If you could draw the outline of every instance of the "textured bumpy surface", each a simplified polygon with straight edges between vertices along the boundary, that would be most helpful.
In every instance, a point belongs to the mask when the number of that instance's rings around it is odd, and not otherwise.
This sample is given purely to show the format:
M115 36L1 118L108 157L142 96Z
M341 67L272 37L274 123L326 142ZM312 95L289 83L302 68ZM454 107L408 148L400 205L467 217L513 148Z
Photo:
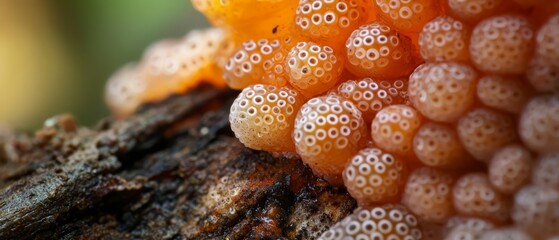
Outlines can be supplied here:
M315 239L330 226L344 218L355 208L355 202L346 192L317 179L298 159L273 157L269 154L250 150L242 146L229 130L228 109L234 95L209 88L199 88L184 96L178 96L143 111L120 122L105 122L93 130L78 128L71 117L62 116L47 120L44 127L33 136L0 130L0 239L245 239ZM217 99L221 104L210 104ZM206 105L217 106L214 110Z

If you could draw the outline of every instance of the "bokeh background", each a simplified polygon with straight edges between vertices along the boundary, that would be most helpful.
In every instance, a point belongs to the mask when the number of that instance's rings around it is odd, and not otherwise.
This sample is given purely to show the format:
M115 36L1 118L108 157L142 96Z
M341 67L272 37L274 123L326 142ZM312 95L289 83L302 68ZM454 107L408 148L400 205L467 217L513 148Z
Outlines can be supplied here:
M26 130L33 130L41 126L45 119L59 113L72 113L82 125L90 126L109 114L102 97L105 82L115 70L126 63L139 60L144 49L151 43L159 39L182 36L192 29L208 26L204 17L193 9L190 0L61 0L54 1L33 0L0 0L0 125Z

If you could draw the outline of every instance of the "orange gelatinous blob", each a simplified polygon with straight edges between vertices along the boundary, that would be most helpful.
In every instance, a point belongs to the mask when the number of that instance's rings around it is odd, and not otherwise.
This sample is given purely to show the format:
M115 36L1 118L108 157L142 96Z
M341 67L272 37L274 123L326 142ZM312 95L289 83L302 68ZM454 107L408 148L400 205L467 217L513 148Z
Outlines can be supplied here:
M472 23L476 23L488 17L509 11L513 8L510 0L448 0L448 5L450 12L450 14L462 20L467 21Z
M553 16L538 30L536 38L536 51L537 59L544 65L548 66L555 71L559 71L559 13ZM555 79L555 84L558 85L559 80L557 80L557 75Z
M234 33L237 38L242 39L241 42L247 39L256 39L280 37L290 35L295 33L292 28L295 17L296 10L299 0L257 0L259 1L250 0L192 0L193 5L196 9L204 14L213 25L226 28Z
M361 26L352 32L351 36L346 41L347 60L346 65L347 69L355 75L359 77L368 77L386 79L395 79L407 76L417 66L412 56L412 46L410 40L406 37L400 34L386 25L376 22Z
M555 235L559 235L559 228L557 228L557 222L559 222L559 190L547 187L530 185L523 188L515 194L514 205L512 211L512 218L515 224L539 239L543 239Z
M383 20L396 29L405 33L415 33L420 32L423 26L428 22L443 13L442 5L439 0L373 0L377 11Z
M441 171L426 167L422 168L416 169L410 176L406 184L405 190L402 199L403 204L422 221L441 223L444 223L454 212L452 197L452 185L454 184L454 180L452 176Z
M511 204L510 199L506 196L497 191L492 187L486 174L482 173L471 173L463 176L457 181L453 189L453 196L454 206L458 213L467 216L483 218L501 223L507 221L509 218L509 212Z
M287 74L283 66L283 62L292 43L290 38L286 38L282 40L270 40L262 39L256 42L251 40L244 42L240 48L230 57L224 69L223 78L230 88L237 89L242 89L253 84L264 83L281 87L287 84Z
M315 174L325 178L331 183L340 185L343 184L342 173L347 163L366 143L368 137L367 128L363 120L360 112L354 104L349 101L334 95L317 97L310 100L302 107L297 115L293 135L293 139L295 143L297 152L305 163L309 165Z
M543 95L533 98L525 107L521 114L519 126L519 132L523 141L530 149L540 153L553 152L557 151L559 147L559 94L553 95Z
M534 166L532 174L532 183L536 185L544 187L548 187L556 189L559 189L559 176L557 173L557 169L559 169L559 153L547 153L549 154L544 154L540 156Z
M470 165L471 161L464 148L455 130L449 126L438 123L428 123L421 126L414 137L413 147L416 157L424 164L431 167L437 167L451 169L455 169Z
M418 240L422 239L422 233L417 218L401 205L384 205L370 209L360 208L356 209L355 212L333 226L327 231L323 233L319 240L357 239L376 240L382 239L407 240Z
M407 100L407 81L403 80L397 80L392 82L388 81L376 81L370 78L365 78L360 80L350 80L342 83L333 92L353 102L363 114L363 117L366 123L371 123L377 112L388 106L398 104L404 104Z
M434 19L426 24L420 33L418 43L421 55L425 61L430 62L457 61L462 62L469 62L469 52L470 30L464 23L447 16L442 16Z
M310 42L299 42L291 50L285 60L288 78L290 84L308 98L316 96L325 92L334 87L342 75L343 69L343 59L337 56L333 49L328 46L323 46Z
M497 151L489 163L488 170L489 180L494 187L501 192L507 194L512 194L519 190L521 187L529 182L532 169L533 160L530 152L523 146L514 144L505 147Z
M531 25L529 21L526 17L519 15L504 15L490 18L479 23L473 30L470 43L470 52L471 60L478 69L485 72L499 74L522 74L527 70L534 51L534 33Z
M520 113L533 94L533 91L530 85L523 79L519 77L510 76L504 77L502 76L493 75L489 76L485 76L480 79L477 85L477 95L479 99L485 105L496 109L513 113Z
M494 224L486 220L477 218L470 217L466 218L462 217L453 217L446 222L444 233L445 231L445 240L450 240L479 239L483 233L487 231L495 228Z
M372 123L371 132L373 141L378 147L395 154L405 155L408 156L413 154L413 138L420 126L422 121L421 116L416 110L411 107L404 105L392 105L378 112Z
M553 64L548 63L542 60L539 56L535 56L535 57L531 63L526 76L531 85L539 92L559 92L559 67L553 66Z
M506 114L489 109L483 108L478 108L468 113L459 120L457 127L458 134L465 148L472 156L478 160L487 162L499 149L515 141L517 137L516 129L514 121L512 117Z
M351 196L357 200L359 206L372 206L380 202L389 202L397 200L405 183L407 174L404 162L399 158L378 148L367 148L362 150L349 161L344 171L343 175L344 183Z
M478 77L476 72L473 68L466 64L450 62L442 63L427 63L420 66L410 75L410 79L408 92L411 104L426 117L434 121L447 122L454 122L471 108L475 99L475 88Z
M263 85L259 84L250 86L244 89L237 98L232 105L229 117L232 129L238 139L246 146L253 149L274 152L295 152L295 147L291 138L292 131L294 124L296 113L304 102L302 96L295 91L287 87L277 87L269 85Z
M311 39L311 40L320 44L325 44L331 46L337 51L341 51L344 43L351 32L366 21L368 13L372 6L370 0L301 0L297 9L295 24L297 29L302 35Z
M148 89L144 97L144 101L155 101L160 100L174 93L183 93L191 89L202 82L207 82L219 87L224 87L225 85L222 79L221 59L233 52L233 45L229 35L223 30L216 28L191 31L184 38L177 40L165 40L154 44L145 52L141 63L142 73L148 82Z
M518 228L503 228L499 229L493 229L483 233L480 237L479 240L533 240L533 238L525 232L522 230Z
M147 84L145 79L141 75L137 66L133 64L129 64L124 66L112 75L105 86L105 101L116 118L122 118L134 112L141 104L143 100L143 95L147 89Z

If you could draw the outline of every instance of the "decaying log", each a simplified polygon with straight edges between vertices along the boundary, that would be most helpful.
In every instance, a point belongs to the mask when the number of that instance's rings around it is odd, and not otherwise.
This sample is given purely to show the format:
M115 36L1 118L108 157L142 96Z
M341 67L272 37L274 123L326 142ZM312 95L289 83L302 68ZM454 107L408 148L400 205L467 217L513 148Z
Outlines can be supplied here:
M60 116L47 120L44 128L31 135L0 130L0 239L273 239L313 239L335 222L343 218L355 208L355 203L343 189L335 188L318 178L296 157L276 156L244 148L234 137L228 125L228 110L235 93L203 86L186 95L173 97L163 102L146 107L135 115L121 121L106 120L95 129L78 128L70 116Z

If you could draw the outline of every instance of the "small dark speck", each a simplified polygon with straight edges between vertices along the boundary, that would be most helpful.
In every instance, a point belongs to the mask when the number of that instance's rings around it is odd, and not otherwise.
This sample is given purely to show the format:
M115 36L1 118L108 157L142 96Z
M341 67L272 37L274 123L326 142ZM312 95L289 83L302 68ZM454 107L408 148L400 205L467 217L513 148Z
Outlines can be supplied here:
M275 34L276 34L278 29L279 25L277 25L272 29L272 33Z

